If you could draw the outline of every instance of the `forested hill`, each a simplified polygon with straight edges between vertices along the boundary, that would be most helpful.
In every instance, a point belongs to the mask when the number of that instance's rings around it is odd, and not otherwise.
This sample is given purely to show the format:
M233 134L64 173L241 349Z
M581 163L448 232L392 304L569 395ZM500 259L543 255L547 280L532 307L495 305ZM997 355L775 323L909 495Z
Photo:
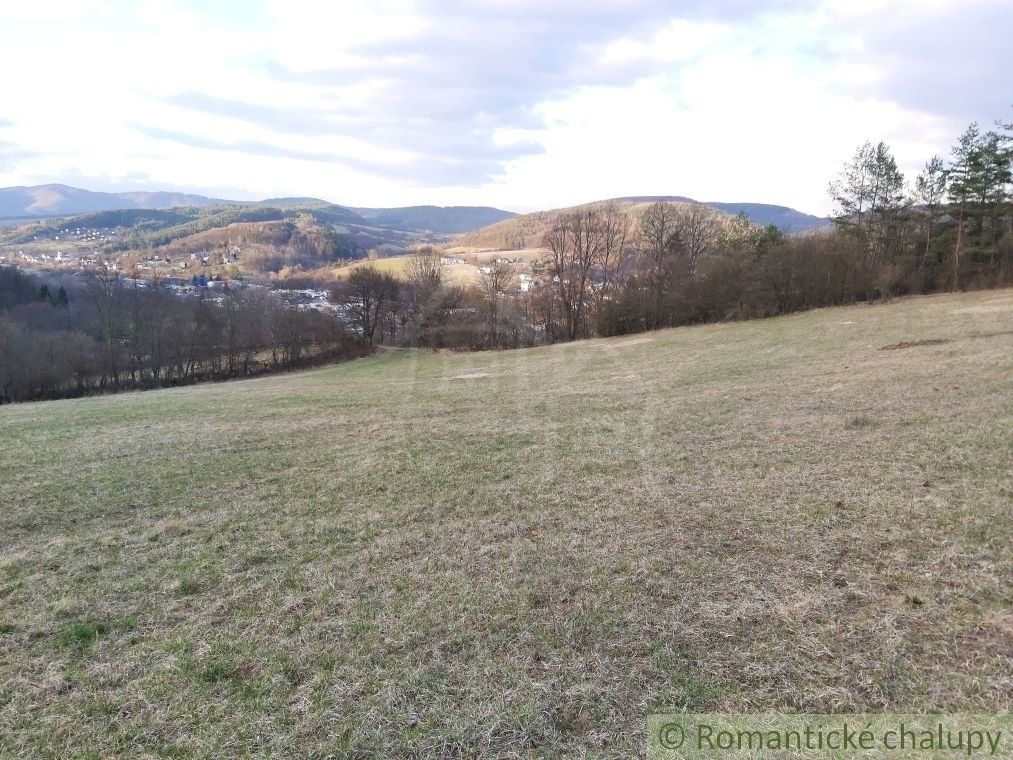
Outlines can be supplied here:
M581 208L606 204L617 204L627 208L635 217L652 204L660 202L684 206L703 206L719 212L727 220L742 213L754 225L762 228L773 224L783 232L794 233L829 226L829 220L802 213L788 207L766 204L744 203L704 203L682 196L628 196L593 202L571 208ZM563 208L536 212L512 217L464 235L460 243L465 246L491 248L536 248L540 246L543 236L556 218L562 213L573 209Z
M37 217L80 214L90 212L131 209L163 209L183 206L200 207L223 204L234 205L238 202L219 200L200 195L160 191L112 193L92 191L58 184L20 186L0 188L0 218Z
M772 204L745 202L723 202L699 201L683 196L631 196L613 199L620 202L639 203L663 201L667 202L700 203L733 216L742 213L754 224L764 227L773 224L786 233L795 233L824 227L830 224L830 220L802 212L786 206Z
M342 209L344 219L337 221L396 230L457 234L472 231L514 216L512 212L485 206L424 206L365 208L350 208L312 197L293 197L273 198L261 201L242 201L218 199L201 195L161 191L145 191L113 193L92 191L59 184L0 188L0 219L40 218L77 215L98 212L140 210L163 210L183 207L200 208L228 206L240 208L253 206L281 209L306 208L317 209Z
M453 206L445 207L425 205L394 208L353 208L354 211L377 226L398 229L425 230L440 233L455 234L469 232L517 216L515 213L491 207L479 206Z

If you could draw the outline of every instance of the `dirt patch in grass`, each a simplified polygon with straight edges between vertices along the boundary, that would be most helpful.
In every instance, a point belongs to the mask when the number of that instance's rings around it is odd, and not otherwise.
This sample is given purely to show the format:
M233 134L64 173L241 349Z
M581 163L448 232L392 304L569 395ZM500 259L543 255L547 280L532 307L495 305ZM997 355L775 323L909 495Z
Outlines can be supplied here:
M617 340L597 341L587 344L588 347L595 348L601 348L610 349L631 347L645 344L653 342L655 338L646 337L640 337L622 340Z
M483 372L473 372L475 373L470 373L458 375L453 376L452 379L457 380L463 380L478 379L482 378L491 377L491 373Z
M923 346L941 345L950 342L948 339L922 339L924 340L907 341L903 341L893 344L882 346L877 350L897 350Z

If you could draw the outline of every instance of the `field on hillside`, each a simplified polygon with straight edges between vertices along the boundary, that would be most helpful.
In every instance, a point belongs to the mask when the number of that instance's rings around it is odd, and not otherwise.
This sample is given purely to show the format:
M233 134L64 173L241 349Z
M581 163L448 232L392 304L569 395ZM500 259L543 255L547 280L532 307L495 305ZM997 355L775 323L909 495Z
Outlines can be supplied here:
M490 265L498 258L504 257L510 259L518 258L522 260L512 265L516 273L530 273L532 263L547 258L547 251L541 248L498 251L461 247L453 247L439 251L442 255L460 258L464 263L442 265L441 271L446 280L455 285L465 287L479 283L479 267ZM402 279L407 277L408 267L414 254L409 254L373 260L360 260L332 270L333 276L344 279L356 269L372 264L378 269Z
M403 255L377 259L372 261L366 260L357 261L352 263L332 270L334 276L342 279L347 278L356 269L373 264L379 270L403 279L407 276L408 268L413 255ZM478 268L470 263L443 265L441 269L444 278L449 282L456 285L465 286L473 284L478 281Z
M444 250L446 255L459 257L476 264L490 264L497 258L503 257L512 260L519 257L524 264L528 266L537 261L545 261L552 257L549 250L545 248L514 249L510 250L492 249L486 249L462 246L455 246Z
M453 354L402 351L299 374L98 398L0 408L0 757L277 755L288 756L631 756L643 751L643 716L652 709L701 711L1003 711L1013 698L1013 616L1009 582L1013 575L1013 290L931 297L501 353Z
M404 255L378 259L371 261L364 259L336 268L330 271L336 278L344 279L357 270L372 263L379 270L402 280L407 277L408 269L408 264L411 260L412 255ZM466 286L475 283L478 279L478 270L469 263L453 263L444 265L443 274L447 281L456 285Z

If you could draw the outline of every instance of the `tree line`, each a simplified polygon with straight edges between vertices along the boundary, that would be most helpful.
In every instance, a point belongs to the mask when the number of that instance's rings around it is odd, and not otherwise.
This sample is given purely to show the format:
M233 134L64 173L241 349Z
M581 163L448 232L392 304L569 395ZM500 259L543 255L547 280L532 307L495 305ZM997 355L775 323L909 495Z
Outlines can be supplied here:
M379 343L404 346L479 350L495 348L515 348L540 342L540 332L531 309L531 301L515 293L518 279L513 267L505 264L494 265L481 272L476 283L468 288L454 283L447 278L438 251L426 246L412 256L403 278L384 271L371 262L354 269L348 278L332 284L332 299L344 306L347 320L363 345L370 346Z
M0 267L0 403L78 396L94 393L150 388L249 376L362 355L366 352L334 316L293 308L262 289L232 289L219 296L181 297L162 287L145 286L111 275L92 273L82 278L68 277L61 284L8 267Z
M334 297L345 304L362 342L474 349L512 347L601 335L608 336L700 322L772 316L810 308L939 291L1003 286L1013 282L1013 207L1012 200L1013 126L1002 124L987 132L972 124L955 145L948 161L933 156L909 186L887 144L863 143L829 186L836 208L831 226L814 232L790 236L775 227L757 228L742 216L730 218L700 204L655 203L639 208L609 202L581 207L556 215L544 235L545 269L527 292L519 293L513 266L499 264L484 269L475 285L466 288L446 281L436 252L424 248L412 260L404 277L396 278L372 265L361 266L335 288Z
M234 290L219 297L181 298L167 290L93 272L82 278L43 278L0 267L0 403L238 377L368 352L373 344L465 349L509 348L712 321L772 316L817 307L946 290L1003 286L1013 282L1013 126L1000 123L990 131L971 124L945 159L934 156L908 185L888 145L863 143L829 186L836 207L832 226L812 233L790 236L773 226L759 229L742 216L731 218L700 204L653 203L633 207L607 201L553 215L541 241L546 252L523 288L514 265L499 263L483 268L475 283L464 287L448 278L439 252L425 247L412 257L403 277L395 277L371 263L358 266L346 280L331 284L333 298L344 311L341 319L291 308L263 289Z

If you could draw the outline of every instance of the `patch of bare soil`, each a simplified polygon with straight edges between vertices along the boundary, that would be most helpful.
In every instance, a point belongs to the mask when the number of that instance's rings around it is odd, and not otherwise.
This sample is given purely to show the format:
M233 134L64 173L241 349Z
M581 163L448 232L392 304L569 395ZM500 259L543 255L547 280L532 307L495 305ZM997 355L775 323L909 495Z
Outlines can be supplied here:
M880 347L878 350L895 350L923 346L944 344L950 342L948 339L924 339L913 341L905 341Z
M650 337L641 337L618 341L613 340L591 343L587 345L592 348L605 348L609 349L620 348L652 342L656 339Z

